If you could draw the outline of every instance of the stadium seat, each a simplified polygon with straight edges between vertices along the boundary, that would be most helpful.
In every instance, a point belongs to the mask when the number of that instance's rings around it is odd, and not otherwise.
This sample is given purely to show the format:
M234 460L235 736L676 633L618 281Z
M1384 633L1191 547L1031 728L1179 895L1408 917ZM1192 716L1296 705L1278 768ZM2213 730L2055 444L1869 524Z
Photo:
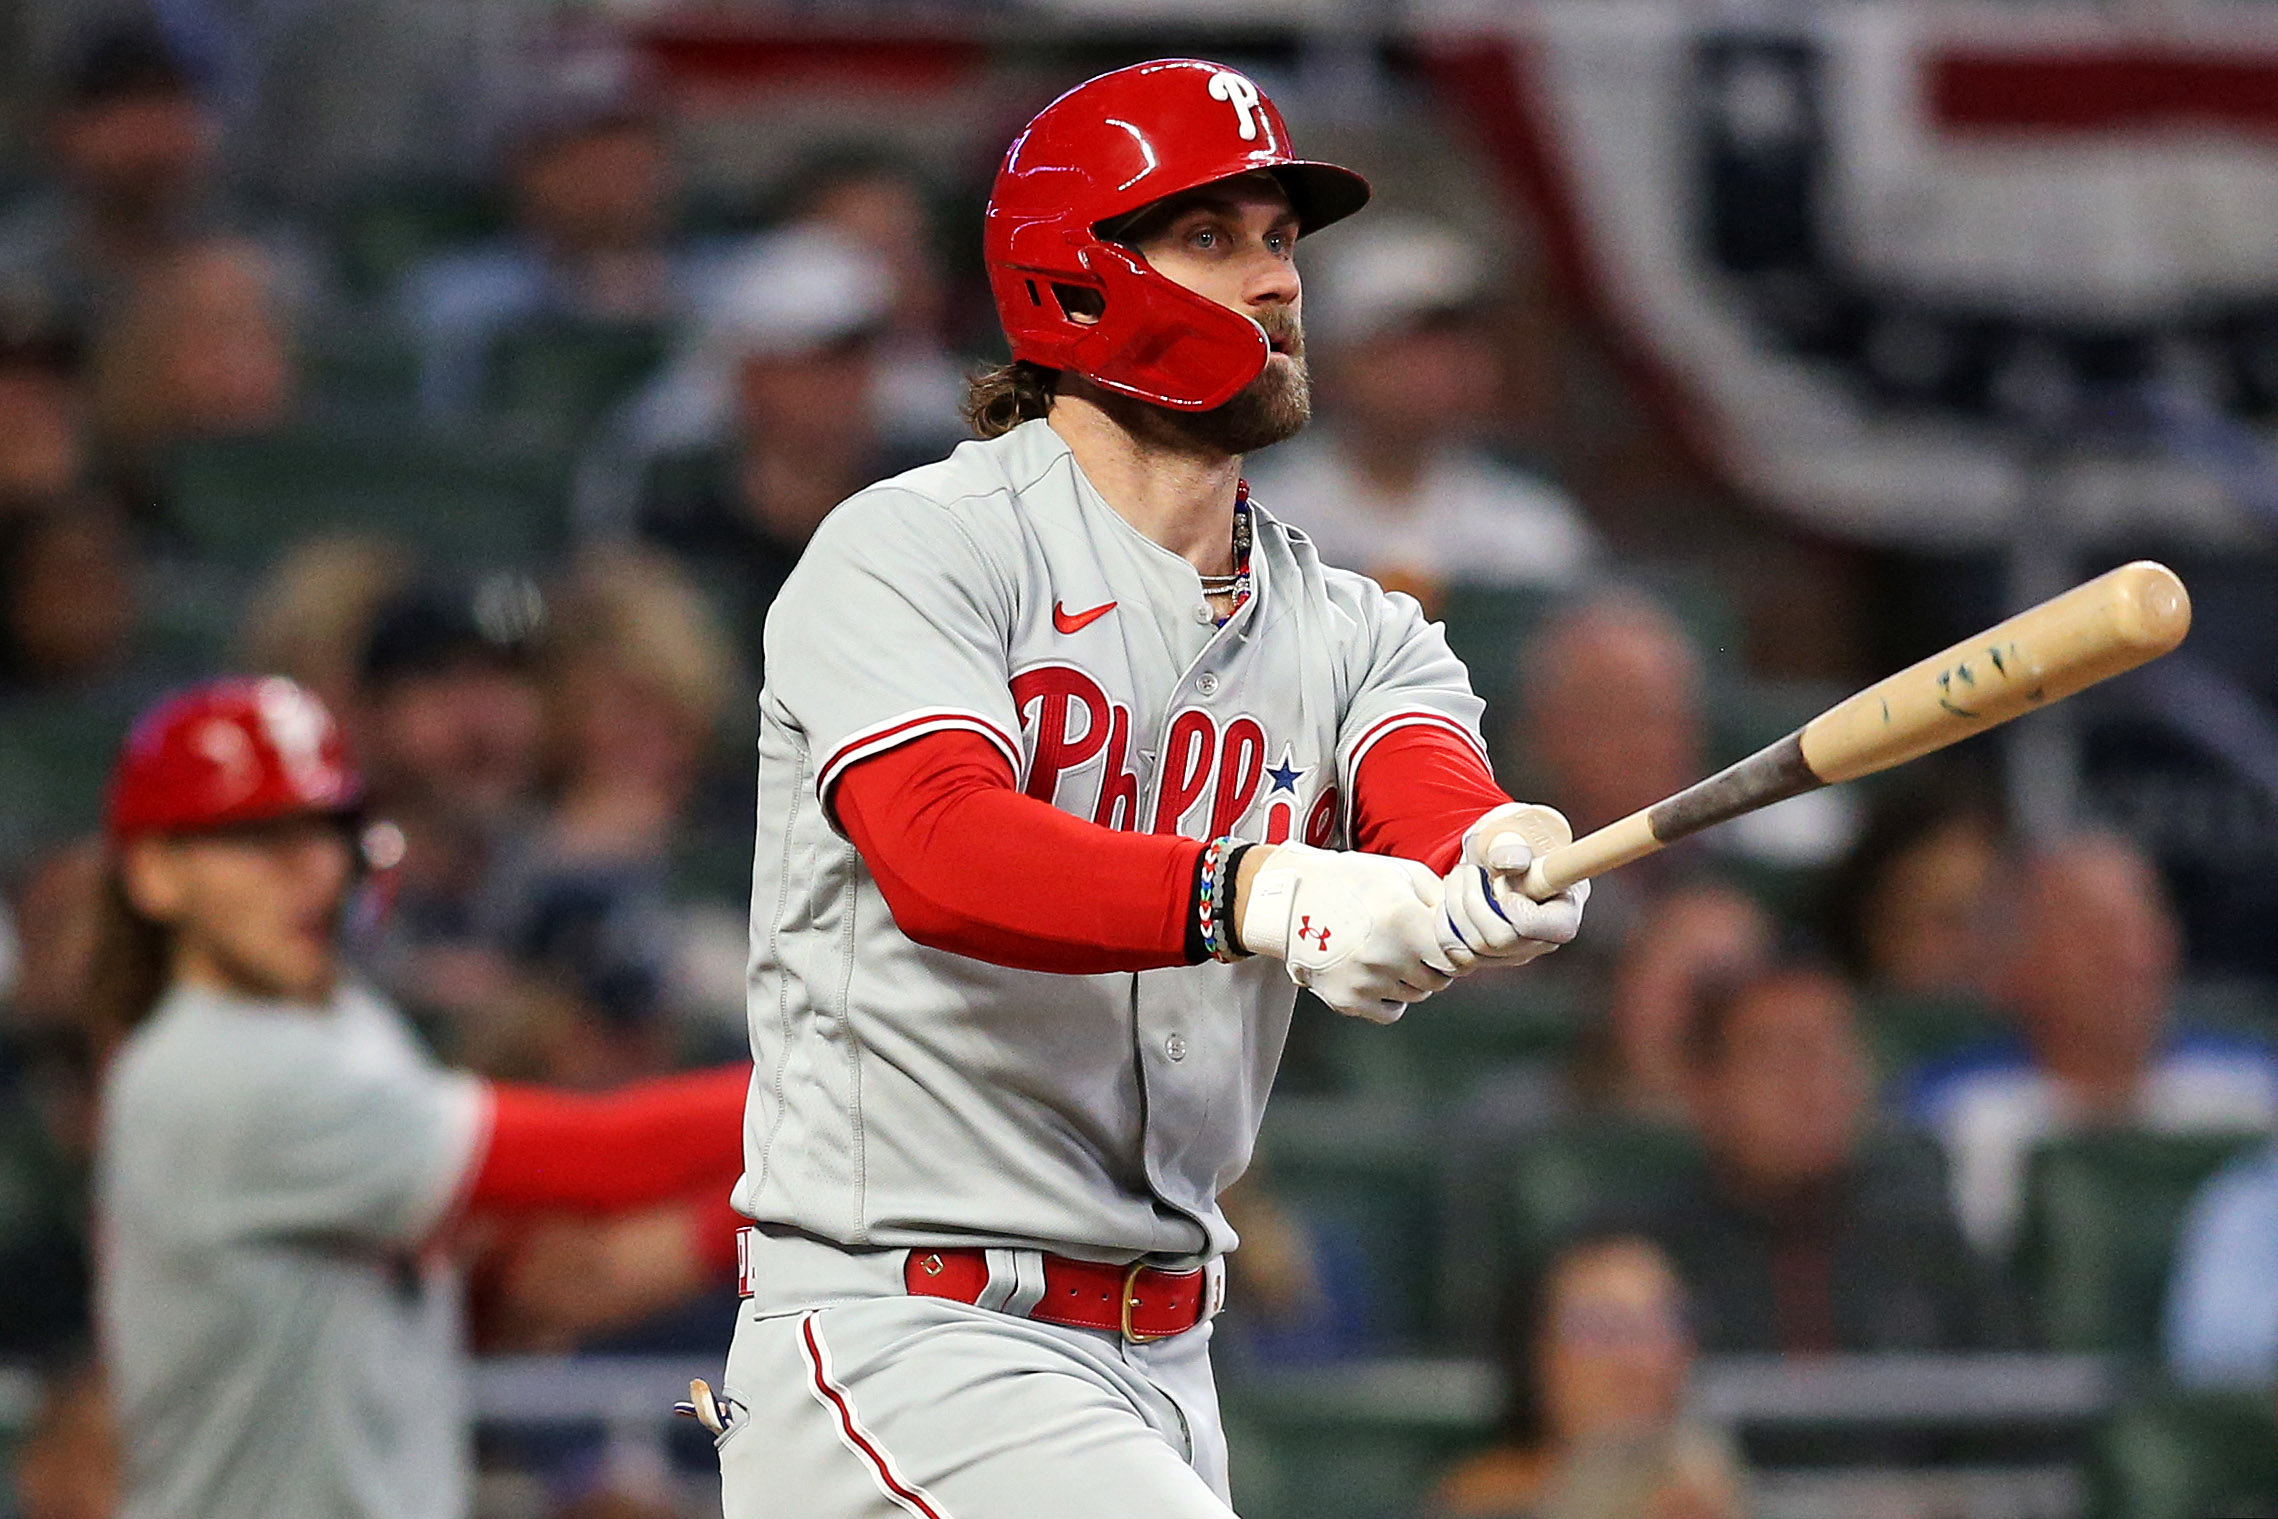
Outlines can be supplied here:
M2236 977L2187 981L2178 987L2171 1003L2171 1017L2177 1025L2196 1030L2219 1031L2267 1039L2278 1033L2278 999L2269 983L2256 978Z
M1262 1179L1272 1196L1303 1223L1322 1250L1355 1258L1358 1279L1344 1284L1361 1323L1343 1326L1372 1348L1413 1347L1427 1337L1436 1285L1442 1202L1438 1149L1424 1116L1395 1099L1278 1097L1270 1104L1258 1148Z
M1886 1080L1901 1078L1928 1063L1947 1057L2003 1035L2009 1026L1997 1011L1977 998L1959 994L1870 993L1861 998L1862 1019L1880 1071Z
M1646 1209L1681 1185L1700 1163L1698 1148L1689 1134L1676 1127L1594 1117L1574 1122L1521 1143L1511 1161L1506 1192L1505 1257L1515 1269L1526 1270L1544 1262L1565 1236L1597 1219L1617 1219Z
M493 341L485 358L484 411L544 436L573 441L612 405L624 398L657 368L667 352L668 335L662 328L645 324L610 325L542 319L502 331Z
M1516 972L1484 973L1460 980L1390 1027L1342 1019L1331 1037L1334 1056L1351 1089L1396 1094L1432 1110L1459 1104L1482 1076L1515 1066L1563 1064L1580 1033L1581 1015L1571 982L1524 968Z
M471 243L501 232L506 224L505 208L497 196L477 187L448 181L375 184L351 195L330 215L335 266L342 288L360 301L375 302L388 298L413 267L446 248Z
M136 714L159 688L143 681L118 681L90 689L21 693L11 699L0 722L0 873L18 868L47 846L94 829L100 820L102 790L110 763Z
M1475 691L1488 701L1490 714L1505 711L1505 703L1516 694L1518 650L1556 598L1554 593L1536 589L1457 585L1449 587L1441 608L1450 647L1467 665Z
M302 339L300 355L305 384L317 414L347 418L409 419L417 412L422 358L416 341L396 321L383 317L357 318L335 316L315 324Z
M1447 588L1439 610L1451 648L1466 664L1474 690L1488 702L1491 728L1508 717L1519 686L1518 658L1521 647L1546 615L1567 594L1536 588L1454 584ZM1724 672L1738 669L1744 652L1739 613L1728 590L1711 575L1677 564L1626 564L1624 579L1662 602L1682 624L1721 690ZM1766 736L1774 739L1819 708L1797 714L1804 698L1799 687L1752 687L1735 733L1725 733L1721 719L1714 745L1719 752L1770 724L1787 723Z
M534 449L497 435L407 436L402 427L304 427L246 438L205 441L179 450L166 473L169 508L191 540L216 560L242 568L258 568L293 541L322 530L350 528L381 532L415 546L437 562L488 567L527 562L563 536L567 466L557 451Z
M1776 681L1731 674L1716 681L1707 705L1712 731L1712 762L1722 767L1788 735L1848 693L1818 682Z
M1491 1380L1480 1367L1426 1363L1369 1364L1301 1378L1282 1376L1263 1383L1229 1372L1222 1383L1236 1509L1247 1519L1410 1519L1421 1511L1441 1476L1460 1454L1485 1442L1496 1410Z
M2018 1261L2020 1279L2048 1349L2063 1351L2119 1353L2149 1358L2157 1352L2165 1291L2182 1215L2203 1182L2238 1151L2260 1140L2256 1135L2165 1135L2125 1132L2080 1134L2041 1145L2029 1161Z
M2167 1395L2136 1401L2113 1415L2096 1436L2090 1467L2094 1515L2102 1519L2251 1519L2278 1515L2278 1422L2267 1394Z

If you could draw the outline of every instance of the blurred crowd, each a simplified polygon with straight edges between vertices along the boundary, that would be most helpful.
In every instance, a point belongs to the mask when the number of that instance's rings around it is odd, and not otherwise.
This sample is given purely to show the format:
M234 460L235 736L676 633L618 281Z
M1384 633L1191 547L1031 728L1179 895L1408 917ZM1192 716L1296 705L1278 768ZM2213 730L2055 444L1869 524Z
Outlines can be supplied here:
M47 1402L17 1468L17 1502L28 1519L106 1512L87 1302L86 1168L105 1033L82 1016L101 848L92 838L102 775L130 716L173 685L223 668L292 674L342 713L403 849L354 928L357 961L450 1060L488 1074L596 1090L741 1051L753 716L766 611L816 525L845 495L956 444L960 375L992 342L969 264L974 183L950 184L866 140L826 143L734 214L697 214L669 112L636 68L578 62L514 116L479 192L320 221L233 200L208 79L157 30L128 24L81 36L37 100L34 154L0 207L0 1360L38 1368ZM2176 915L2157 869L2119 834L2013 838L1980 753L1854 801L1821 794L1687 843L1600 883L1582 944L1515 979L1476 978L1445 1001L1552 1008L1533 1049L1460 1051L1461 1080L1415 1096L1447 1133L1518 1153L1560 1143L1622 1158L1549 1229L1472 1241L1497 1291L1469 1312L1387 1330L1368 1303L1392 1288L1372 1249L1307 1212L1294 1163L1272 1160L1229 1204L1245 1237L1228 1337L1250 1363L1437 1348L1496 1355L1511 1393L1499 1443L1451 1471L1433 1504L1444 1515L1699 1519L1745 1511L1738 1455L1683 1414L1695 1354L2085 1348L2145 1351L2186 1382L2278 1382L2278 1152L2241 1145L2278 1121L2277 1017L2256 997L2212 997L2186 976ZM1388 208L1308 248L1306 315L1321 412L1313 430L1254 462L1256 499L1314 533L1328 559L1367 570L1443 614L1485 693L1505 784L1591 828L1659 798L1809 715L1826 691L1750 670L1740 623L1802 616L1814 589L1743 608L1715 569L1656 556L1672 535L1627 493L1562 479L1538 408L1540 301L1463 219ZM2071 1139L2197 1142L2207 1189L2174 1226L2174 1291L2161 1255L2144 1343L2058 1315L2043 1288L2069 1237L2049 1157ZM1327 1099L1373 1087L1356 1039L1430 1040L1438 1002L1388 1032L1301 1020L1286 1085ZM649 1513L590 1473L554 1483L526 1511ZM717 1303L612 1342L719 1349L727 1321ZM495 1347L559 1343L504 1308L482 1332Z

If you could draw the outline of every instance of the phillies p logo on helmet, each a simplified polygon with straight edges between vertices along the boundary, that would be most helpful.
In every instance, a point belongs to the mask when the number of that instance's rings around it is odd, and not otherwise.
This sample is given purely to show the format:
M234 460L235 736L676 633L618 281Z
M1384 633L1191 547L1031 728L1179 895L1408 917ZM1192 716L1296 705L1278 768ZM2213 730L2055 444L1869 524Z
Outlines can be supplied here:
M1261 98L1257 87L1245 77L1231 71L1221 71L1211 78L1208 88L1211 97L1232 104L1238 120L1238 134L1243 141L1253 141L1258 133L1258 124L1254 116Z

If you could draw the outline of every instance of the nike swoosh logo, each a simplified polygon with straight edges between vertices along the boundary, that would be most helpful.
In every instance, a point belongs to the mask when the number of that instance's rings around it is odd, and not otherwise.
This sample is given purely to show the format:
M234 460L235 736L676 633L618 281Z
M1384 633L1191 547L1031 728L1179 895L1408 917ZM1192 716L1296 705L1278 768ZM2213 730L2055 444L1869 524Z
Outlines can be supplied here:
M1061 602L1055 601L1052 616L1055 629L1063 635L1074 634L1114 609L1117 603L1112 601L1078 613L1068 613Z

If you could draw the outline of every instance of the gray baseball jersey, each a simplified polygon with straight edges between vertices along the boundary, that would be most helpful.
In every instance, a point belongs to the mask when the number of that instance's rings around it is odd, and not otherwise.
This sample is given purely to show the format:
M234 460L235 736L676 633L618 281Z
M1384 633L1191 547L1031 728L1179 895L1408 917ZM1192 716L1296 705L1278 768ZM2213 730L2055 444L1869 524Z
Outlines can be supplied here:
M1138 533L1096 493L1048 423L1036 421L856 494L826 519L769 615L761 720L749 1018L756 1070L737 1205L750 1216L848 1246L1001 1245L1108 1260L1209 1258L1235 1243L1215 1199L1246 1167L1296 996L1282 965L1264 959L1092 976L1018 971L918 945L900 933L874 879L828 813L832 785L851 765L924 734L962 729L998 747L1031 797L1114 828L1338 846L1346 834L1354 768L1376 740L1408 724L1438 724L1478 747L1481 705L1441 635L1412 600L1320 563L1305 535L1254 506L1253 595L1224 627L1214 626L1194 567Z
M456 1274L438 1252L420 1253L471 1165L484 1109L478 1081L431 1065L392 1010L364 991L345 990L321 1010L176 988L128 1041L106 1077L97 1167L100 1330L126 1451L126 1519L292 1514L297 1519L449 1519L467 1512L469 1459Z

